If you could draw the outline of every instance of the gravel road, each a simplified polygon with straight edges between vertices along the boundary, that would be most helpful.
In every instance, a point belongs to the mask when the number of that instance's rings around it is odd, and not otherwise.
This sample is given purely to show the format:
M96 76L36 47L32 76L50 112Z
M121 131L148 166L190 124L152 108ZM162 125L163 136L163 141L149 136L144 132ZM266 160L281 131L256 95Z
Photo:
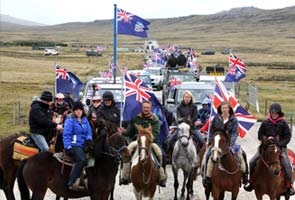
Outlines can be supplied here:
M256 124L244 138L239 138L238 144L239 142L246 152L249 160L255 153L258 146L257 133L260 123L256 123ZM167 182L167 187L165 188L157 189L154 199L165 200L169 200L174 198L173 176L170 164L167 168L168 177ZM135 199L133 192L132 185L124 186L119 186L117 183L115 190L115 199L118 200L127 200L125 199L131 200ZM202 185L200 175L194 183L194 196L191 198L194 200L205 200L204 190ZM254 191L250 193L241 188L238 196L238 200L251 200L255 199ZM289 148L295 150L295 132L293 128L293 136L291 141L289 144ZM50 200L55 199L54 194L48 189L45 200ZM19 196L17 187L15 187L16 200L20 200L20 196ZM0 199L6 199L2 190L0 192ZM230 199L230 194L226 193L225 199ZM291 196L290 200L295 200L295 196ZM182 178L182 173L178 173L181 180ZM90 198L80 198L81 200L85 200ZM264 197L265 200L269 198Z

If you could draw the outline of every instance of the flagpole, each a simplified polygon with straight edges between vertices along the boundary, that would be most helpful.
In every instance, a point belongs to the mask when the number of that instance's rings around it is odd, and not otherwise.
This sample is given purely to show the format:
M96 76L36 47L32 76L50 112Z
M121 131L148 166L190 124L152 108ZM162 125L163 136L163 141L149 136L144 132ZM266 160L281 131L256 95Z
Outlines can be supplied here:
M117 48L116 50L117 46L117 6L118 5L114 4L114 39L113 43L114 41L113 52L114 56L113 61L113 68L114 68L113 70L114 84L116 83L116 69L117 65L116 56L117 56L116 54L117 52L116 53Z
M55 82L54 93L56 97L57 91L57 85L56 81L57 83L56 74L56 63L54 64L55 78Z

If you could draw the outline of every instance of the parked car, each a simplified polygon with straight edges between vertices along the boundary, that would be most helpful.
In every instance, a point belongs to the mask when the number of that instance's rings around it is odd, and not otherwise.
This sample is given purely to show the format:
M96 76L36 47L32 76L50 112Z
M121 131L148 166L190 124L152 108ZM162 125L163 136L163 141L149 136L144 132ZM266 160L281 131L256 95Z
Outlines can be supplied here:
M215 55L215 51L213 50L206 50L200 53L203 55Z
M222 52L221 50L221 54L228 54L232 51L231 50L230 48L228 48L224 49Z
M45 56L54 55L59 55L59 52L57 50L53 49L46 49L45 48L44 53Z
M100 51L94 50L86 50L86 55L89 56L102 56L102 53Z

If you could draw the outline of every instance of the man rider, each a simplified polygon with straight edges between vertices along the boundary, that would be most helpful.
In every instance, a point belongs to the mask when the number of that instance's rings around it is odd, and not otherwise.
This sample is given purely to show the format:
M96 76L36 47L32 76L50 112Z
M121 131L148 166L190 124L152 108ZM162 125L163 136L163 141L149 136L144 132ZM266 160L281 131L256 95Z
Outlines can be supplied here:
M286 178L290 185L287 192L290 196L295 194L294 190L294 186L292 174L292 170L288 155L288 151L287 146L291 139L292 134L288 125L284 118L284 114L282 111L281 105L278 103L273 103L270 107L269 111L269 115L267 117L262 123L259 129L258 134L258 138L260 141L265 137L269 137L271 136L275 138L279 135L279 145L282 151L282 156L280 157L280 161L283 167L285 174ZM260 156L258 151L253 157L250 162L250 184L243 187L247 191L252 191L253 187L251 181L251 175L252 175L257 162Z
M40 150L41 151L47 151L49 150L49 146L47 142L51 139L51 132L54 128L55 129L59 131L62 131L63 127L60 125L54 122L52 122L52 114L49 109L51 103L53 99L52 93L48 91L43 91L40 98L41 99L37 99L32 103L29 116L29 124L31 136L37 146Z
M102 99L101 97L97 95L97 96L92 97L92 103L89 108L88 115L88 119L91 119L96 120L97 114L102 105Z
M152 128L152 133L154 137L154 142L156 143L153 143L152 147L159 161L160 165L160 171L159 169L160 177L160 181L159 185L163 187L165 187L166 178L166 174L164 170L165 166L165 158L163 158L163 154L160 148L157 143L159 142L160 124L158 117L154 114L152 112L152 103L148 101L143 101L142 104L142 111L137 116L133 118L129 124L124 135L125 136L129 138L130 138L132 142L128 146L129 151L131 152L136 148L137 142L138 131L136 127L136 125L140 125L144 128L147 128L150 124ZM131 181L129 180L130 172L130 162L127 162L123 163L123 170L122 175L121 184L127 184Z

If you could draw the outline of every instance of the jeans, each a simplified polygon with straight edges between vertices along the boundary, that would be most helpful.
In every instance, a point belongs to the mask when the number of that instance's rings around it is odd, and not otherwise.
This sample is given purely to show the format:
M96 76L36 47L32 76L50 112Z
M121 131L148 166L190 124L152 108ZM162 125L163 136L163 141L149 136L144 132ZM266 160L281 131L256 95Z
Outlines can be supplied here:
M30 135L31 137L34 141L36 145L40 150L41 152L48 151L49 151L49 147L47 142L44 136L39 134L33 133Z
M205 143L205 141L202 135L198 129L195 129L194 131L193 129L194 135L196 138L198 142L200 147L202 147Z
M67 150L66 151L67 155L71 158L74 163L74 165L71 171L70 176L68 182L68 186L69 186L75 183L76 179L80 177L81 173L86 162L86 156L84 150L80 147L72 147L71 149Z

